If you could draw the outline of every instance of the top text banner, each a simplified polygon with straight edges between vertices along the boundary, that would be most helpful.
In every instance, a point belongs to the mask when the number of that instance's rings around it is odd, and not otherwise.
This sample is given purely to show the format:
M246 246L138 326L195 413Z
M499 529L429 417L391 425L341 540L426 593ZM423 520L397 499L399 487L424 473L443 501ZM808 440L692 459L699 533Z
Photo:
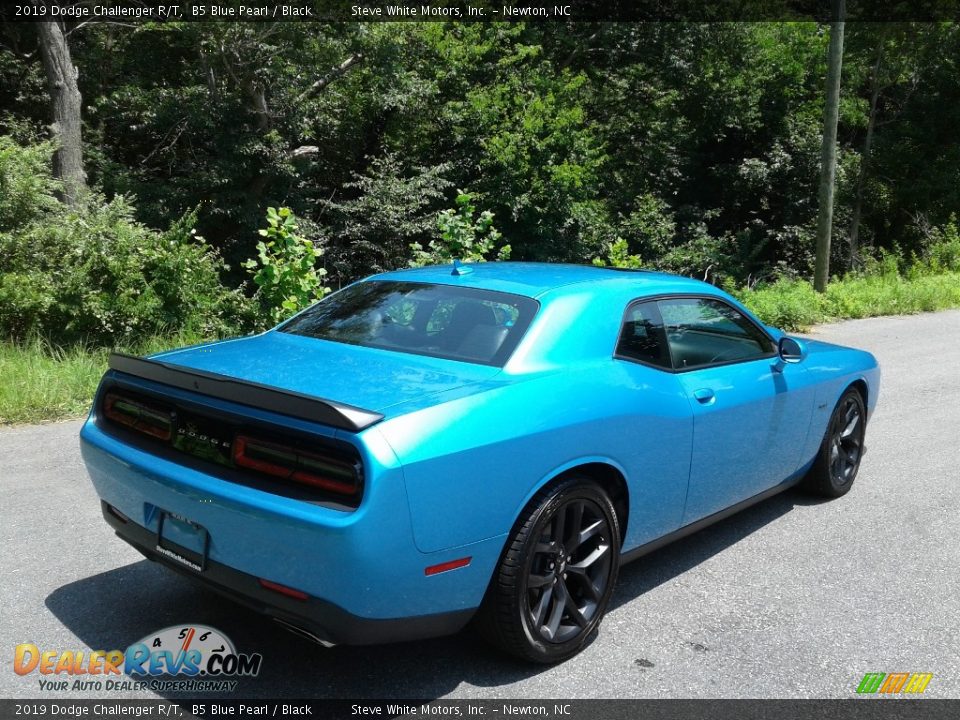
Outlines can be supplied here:
M813 20L823 22L836 19L838 8L847 22L947 21L960 19L960 0L912 0L908 2L887 2L883 0L678 0L559 0L555 2L522 2L474 0L464 2L436 0L432 2L401 0L390 2L362 2L358 0L223 0L216 2L197 0L168 1L148 0L16 0L0 9L2 20L16 22L57 21L67 22L172 22L195 21L256 22L296 21L333 22L505 22L687 21L700 22Z

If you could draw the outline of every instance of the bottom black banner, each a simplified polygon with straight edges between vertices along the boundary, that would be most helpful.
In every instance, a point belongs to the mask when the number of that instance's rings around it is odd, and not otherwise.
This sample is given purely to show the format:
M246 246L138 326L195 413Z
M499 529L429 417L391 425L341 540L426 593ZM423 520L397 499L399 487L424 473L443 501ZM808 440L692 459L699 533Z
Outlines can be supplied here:
M409 700L393 701L371 700L111 700L0 700L0 718L254 718L320 718L338 720L381 718L509 718L552 718L556 720L684 720L690 718L707 718L711 720L804 720L811 718L830 720L864 720L894 718L921 719L960 718L960 700L918 700L863 698L846 700Z

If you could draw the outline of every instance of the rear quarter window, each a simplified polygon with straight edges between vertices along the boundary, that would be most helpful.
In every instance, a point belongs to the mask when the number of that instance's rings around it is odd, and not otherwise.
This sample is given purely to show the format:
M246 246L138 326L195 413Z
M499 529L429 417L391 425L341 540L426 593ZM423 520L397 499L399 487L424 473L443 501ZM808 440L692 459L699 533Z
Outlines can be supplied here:
M671 367L669 349L662 319L656 301L651 301L633 303L628 307L623 321L616 351L617 356L667 369Z

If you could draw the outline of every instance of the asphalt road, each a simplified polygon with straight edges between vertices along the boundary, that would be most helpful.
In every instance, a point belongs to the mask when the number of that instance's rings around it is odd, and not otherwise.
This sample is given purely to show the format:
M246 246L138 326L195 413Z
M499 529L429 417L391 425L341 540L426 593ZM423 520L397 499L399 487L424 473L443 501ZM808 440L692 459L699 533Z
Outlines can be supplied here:
M880 403L867 434L868 451L852 492L836 502L815 502L796 491L781 495L624 568L611 609L596 640L579 656L555 668L532 667L504 658L469 635L393 646L323 650L145 560L114 536L100 517L99 504L78 456L78 422L0 429L2 562L0 566L0 697L91 697L83 692L41 693L37 674L19 677L10 669L15 644L32 641L43 649L84 650L120 648L168 625L201 622L223 630L242 651L264 653L261 676L244 681L237 694L244 697L439 698L849 697L865 672L933 672L926 696L960 698L960 471L956 460L960 442L960 311L933 314L848 322L817 328L813 336L869 349L880 359L883 375ZM151 692L127 692L110 697L152 697Z

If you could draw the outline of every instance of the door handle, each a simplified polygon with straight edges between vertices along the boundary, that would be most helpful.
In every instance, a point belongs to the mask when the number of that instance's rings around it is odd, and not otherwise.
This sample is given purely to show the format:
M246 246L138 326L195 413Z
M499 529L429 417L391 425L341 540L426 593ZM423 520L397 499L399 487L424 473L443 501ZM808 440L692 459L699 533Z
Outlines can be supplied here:
M713 403L715 399L715 394L713 390L709 388L702 388L693 392L693 395L700 404L708 405Z

